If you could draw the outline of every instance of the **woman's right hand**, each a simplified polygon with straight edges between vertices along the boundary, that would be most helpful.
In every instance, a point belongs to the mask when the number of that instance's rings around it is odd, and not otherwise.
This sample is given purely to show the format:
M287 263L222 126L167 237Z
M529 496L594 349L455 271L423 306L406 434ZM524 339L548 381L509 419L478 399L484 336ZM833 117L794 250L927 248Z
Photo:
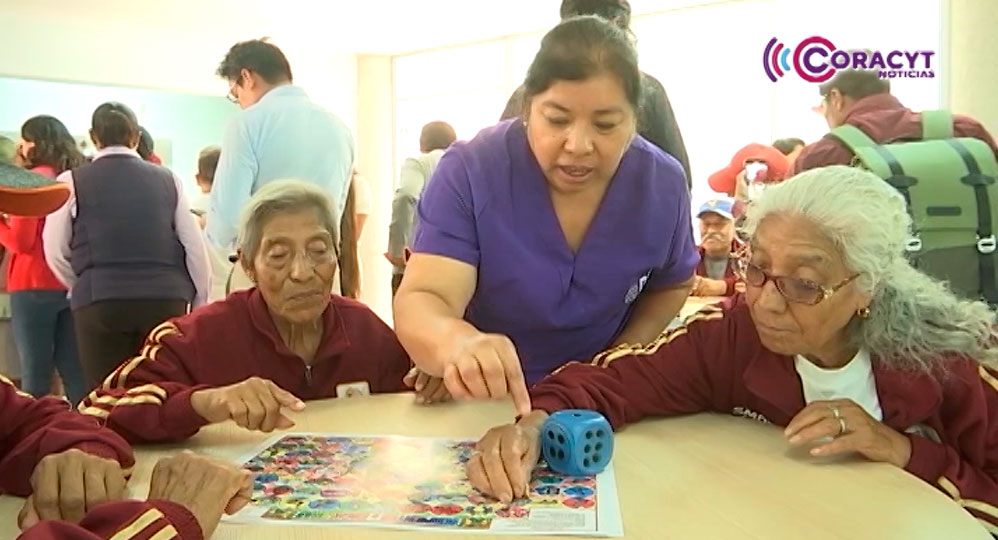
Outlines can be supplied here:
M295 423L283 414L282 407L297 412L304 410L305 404L297 397L270 381L257 377L250 377L242 382L223 387L200 390L191 394L191 405L195 412L209 423L217 423L231 419L239 426L251 430L269 433L277 429L290 429Z
M531 409L530 400L520 362L515 347L509 338L503 335L478 333L462 340L456 351L446 364L443 378L447 389L453 397L467 399L498 399L511 396L518 415L528 414Z
M493 428L477 443L475 452L467 464L468 477L473 486L484 494L492 496L504 503L527 496L532 472L540 457L540 427L548 415L542 411L536 411L524 417L516 424L509 424Z

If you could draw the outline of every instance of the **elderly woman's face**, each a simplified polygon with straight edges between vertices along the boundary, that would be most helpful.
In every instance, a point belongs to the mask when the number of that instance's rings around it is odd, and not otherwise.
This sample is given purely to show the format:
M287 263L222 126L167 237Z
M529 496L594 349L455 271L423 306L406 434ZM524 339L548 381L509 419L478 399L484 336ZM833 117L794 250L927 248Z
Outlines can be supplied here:
M532 97L527 124L527 134L531 149L550 185L556 191L568 194L586 190L593 185L607 182L615 173L624 154L634 137L636 124L634 108L627 99L621 82L611 74L603 73L580 81L556 81L547 91Z
M761 287L747 286L746 297L759 337L766 348L778 354L820 356L822 352L841 348L847 338L845 328L857 311L869 305L869 297L858 289L852 281L815 305L788 302L770 279ZM793 277L831 289L856 275L844 265L841 253L813 222L798 216L774 214L764 218L757 228L752 243L751 263L769 275Z
M273 216L263 223L260 246L250 268L246 269L248 274L256 283L272 314L294 324L310 323L320 318L329 303L333 280L337 267L333 239L322 223L316 210L305 209Z

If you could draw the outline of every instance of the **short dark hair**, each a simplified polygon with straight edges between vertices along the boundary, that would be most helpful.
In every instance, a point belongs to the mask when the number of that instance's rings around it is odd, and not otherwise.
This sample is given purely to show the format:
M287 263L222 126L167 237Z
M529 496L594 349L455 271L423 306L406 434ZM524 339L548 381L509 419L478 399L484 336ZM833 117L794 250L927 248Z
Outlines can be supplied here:
M57 175L84 164L84 157L77 147L76 142L64 124L56 118L48 115L40 115L31 118L21 126L21 138L34 144L26 156L29 168L41 165L46 165L53 168Z
M821 97L827 97L832 89L836 89L844 96L857 100L873 95L890 93L890 83L888 79L882 79L877 70L856 70L852 69L839 71L828 81L818 86Z
M542 40L540 49L528 70L525 82L525 107L529 104L531 98L547 90L554 83L560 80L581 81L605 71L613 74L620 81L626 97L637 112L641 102L641 79L636 50L622 29L597 16L581 16L567 19L546 34Z
M784 155L788 155L794 151L798 147L807 145L802 139L796 138L782 138L774 141L772 145Z
M420 143L421 151L428 152L440 149L447 149L457 138L454 128L448 123L441 121L434 121L423 126L420 137Z
M562 20L578 16L593 15L601 17L609 21L615 21L624 30L630 30L631 8L628 0L563 0L560 9L560 15Z
M140 135L139 142L136 150L142 159L148 161L154 152L155 143L153 138L147 129L142 126L139 126Z
M221 153L221 147L217 146L210 146L205 148L200 152L198 160L198 178L209 185L213 185L213 180Z
M257 73L268 83L273 84L293 80L292 72L288 60L279 48L264 38L240 42L232 46L217 69L216 74L221 77L230 81L234 81L238 79L242 69L245 69Z
M93 114L91 130L102 146L131 146L140 133L137 119L133 111L124 104L117 102L106 102L98 107Z

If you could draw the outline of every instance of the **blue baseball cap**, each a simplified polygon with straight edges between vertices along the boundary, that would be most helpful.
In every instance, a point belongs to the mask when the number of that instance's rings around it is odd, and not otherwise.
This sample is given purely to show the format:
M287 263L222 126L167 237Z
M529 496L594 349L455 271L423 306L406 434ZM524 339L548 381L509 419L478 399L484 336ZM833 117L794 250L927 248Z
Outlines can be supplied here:
M713 199L706 202L701 206L697 214L698 219L704 214L707 213L715 213L728 219L734 219L733 211L735 200L730 198L720 198L718 199Z

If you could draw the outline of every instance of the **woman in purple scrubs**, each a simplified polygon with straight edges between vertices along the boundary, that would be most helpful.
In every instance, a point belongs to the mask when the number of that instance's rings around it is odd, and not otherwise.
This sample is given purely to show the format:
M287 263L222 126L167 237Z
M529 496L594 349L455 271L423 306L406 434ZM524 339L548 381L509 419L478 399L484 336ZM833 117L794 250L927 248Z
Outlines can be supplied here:
M641 96L641 78L635 50L622 30L594 16L566 20L547 34L527 74L524 120L513 119L482 131L472 141L453 145L441 160L419 203L419 222L405 276L394 303L398 337L421 371L442 378L454 398L499 398L511 394L520 414L530 411L527 387L571 360L587 360L610 345L650 342L676 315L688 296L699 257L693 241L689 195L680 163L636 134L636 112Z

